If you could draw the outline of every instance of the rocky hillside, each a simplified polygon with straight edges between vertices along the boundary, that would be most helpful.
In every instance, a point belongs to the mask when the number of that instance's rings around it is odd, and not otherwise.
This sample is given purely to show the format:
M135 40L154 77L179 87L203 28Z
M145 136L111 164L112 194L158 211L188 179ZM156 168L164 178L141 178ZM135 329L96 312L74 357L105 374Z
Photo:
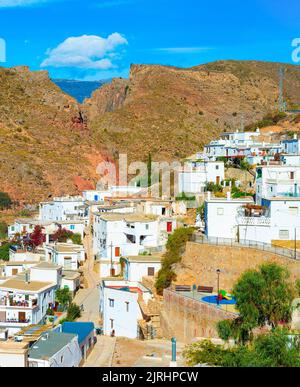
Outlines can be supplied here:
M127 152L132 159L145 160L149 151L158 159L181 158L198 150L207 142L216 137L221 131L240 127L243 119L245 125L258 121L267 113L278 109L278 74L281 64L250 61L241 62L235 61L222 61L187 69L183 69L154 65L132 65L129 80L118 79L94 92L91 98L85 101L84 108L94 140L98 147L105 148L117 158L118 152ZM285 97L290 107L300 102L300 74L298 66L286 65Z
M8 69L0 68L0 190L8 192L14 200L33 202L57 194L76 193L80 188L91 185L91 181L95 178L94 173L98 155L90 144L90 139L87 127L82 118L77 104L74 99L65 94L55 85L50 80L46 71L30 72L26 66Z
M261 120L265 115L278 107L278 72L281 65L274 63L225 61L184 69L155 65L132 65L129 79L115 79L97 90L81 105L55 85L44 71L31 72L25 67L6 69L0 67L0 191L6 191L15 199L28 202L35 202L53 195L74 194L85 188L94 186L96 181L96 165L104 158L117 159L119 152L127 153L131 160L145 160L150 151L154 160L165 160L180 159L201 149L205 143L218 136L221 131L240 127L242 114L246 125ZM300 74L297 66L286 65L285 97L289 105L295 108L300 101ZM294 120L282 125L283 131L292 131Z

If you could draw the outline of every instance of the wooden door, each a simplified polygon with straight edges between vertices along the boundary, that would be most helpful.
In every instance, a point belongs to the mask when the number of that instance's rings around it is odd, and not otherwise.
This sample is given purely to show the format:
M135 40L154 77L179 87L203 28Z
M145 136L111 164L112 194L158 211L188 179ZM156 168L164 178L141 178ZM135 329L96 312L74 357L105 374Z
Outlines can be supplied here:
M19 321L20 322L25 322L26 320L26 313L24 312L20 312L18 313Z

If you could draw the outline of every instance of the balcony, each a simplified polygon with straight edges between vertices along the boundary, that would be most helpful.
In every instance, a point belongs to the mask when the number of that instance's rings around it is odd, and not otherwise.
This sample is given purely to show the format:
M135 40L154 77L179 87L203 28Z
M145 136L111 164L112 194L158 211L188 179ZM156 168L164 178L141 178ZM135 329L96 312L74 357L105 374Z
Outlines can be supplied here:
M15 319L11 318L13 319L0 319L0 325L11 326L18 325L25 326L31 323L30 319Z
M266 184L285 185L300 185L300 179L298 178L291 179L287 177L285 178L267 178L265 182L266 182Z
M271 218L262 216L260 217L253 217L239 216L238 219L238 223L239 225L256 226L270 226L271 222Z
M4 297L0 299L0 306L8 307L12 307L18 308L33 309L39 306L37 304L37 299L29 300L15 300L8 297Z

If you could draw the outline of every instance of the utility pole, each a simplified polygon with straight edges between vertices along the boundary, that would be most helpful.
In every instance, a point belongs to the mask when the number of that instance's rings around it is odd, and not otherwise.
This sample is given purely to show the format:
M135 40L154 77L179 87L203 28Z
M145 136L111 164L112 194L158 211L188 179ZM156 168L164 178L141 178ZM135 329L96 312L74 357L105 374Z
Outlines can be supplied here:
M113 265L113 246L112 241L110 245L111 251L111 255L110 253L111 257L111 268L110 273L112 277L113 275L113 270L114 272Z

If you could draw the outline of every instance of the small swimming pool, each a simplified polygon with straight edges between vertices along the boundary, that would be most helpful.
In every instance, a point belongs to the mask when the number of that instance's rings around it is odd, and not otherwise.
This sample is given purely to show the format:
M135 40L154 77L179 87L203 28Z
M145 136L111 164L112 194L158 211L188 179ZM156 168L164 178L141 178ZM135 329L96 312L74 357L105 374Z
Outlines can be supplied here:
M217 304L217 296L215 295L211 295L213 296L206 296L202 298L202 301L212 304ZM236 300L233 298L230 300L223 299L219 301L219 305L234 305L236 304Z

